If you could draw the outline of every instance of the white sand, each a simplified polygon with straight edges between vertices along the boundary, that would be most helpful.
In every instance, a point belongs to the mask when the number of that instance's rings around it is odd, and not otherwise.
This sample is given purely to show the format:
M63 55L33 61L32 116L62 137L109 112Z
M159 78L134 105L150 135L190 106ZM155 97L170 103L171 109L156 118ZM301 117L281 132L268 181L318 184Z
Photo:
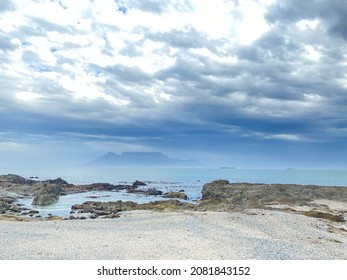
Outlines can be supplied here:
M122 212L121 218L109 220L100 219L94 220L49 221L24 222L0 221L0 259L4 260L15 259L71 259L76 260L89 259L93 260L104 259L252 259L347 259L347 234L342 232L331 233L327 230L333 223L300 215L276 211L256 210L248 210L244 213L216 213L212 212L200 213L193 212L175 213L160 213L145 211Z

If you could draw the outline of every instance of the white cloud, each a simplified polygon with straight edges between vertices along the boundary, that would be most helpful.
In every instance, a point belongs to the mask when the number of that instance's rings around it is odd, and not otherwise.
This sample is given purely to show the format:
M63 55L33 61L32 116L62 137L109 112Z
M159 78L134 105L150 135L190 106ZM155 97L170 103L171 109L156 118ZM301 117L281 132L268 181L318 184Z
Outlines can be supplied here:
M22 101L29 102L34 102L41 98L42 96L40 94L33 92L17 92L15 95L17 99L21 100Z
M240 1L240 5L239 10L242 16L237 28L237 35L241 44L249 45L250 44L260 37L266 32L270 29L270 27L264 18L264 15L266 11L266 7L272 2L262 2L264 3L248 0L243 0L245 1Z
M21 143L13 141L7 141L5 142L0 142L0 151L9 152L19 152L26 151L30 150L30 145L23 143Z
M319 20L317 19L313 19L315 20L301 20L296 23L296 25L301 31L308 30L312 30L316 29L319 23Z
M263 137L266 139L274 139L290 141L303 141L306 139L300 135L290 134L274 134L272 135L267 135Z
M314 61L316 62L320 60L321 56L321 55L320 51L316 48L310 45L306 45L304 46L305 50L304 56L310 60Z

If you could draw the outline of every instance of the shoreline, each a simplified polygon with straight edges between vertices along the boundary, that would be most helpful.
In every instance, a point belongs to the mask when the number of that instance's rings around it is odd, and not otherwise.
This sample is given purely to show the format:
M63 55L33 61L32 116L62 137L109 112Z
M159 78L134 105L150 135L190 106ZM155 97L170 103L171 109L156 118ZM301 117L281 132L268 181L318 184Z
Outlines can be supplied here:
M287 259L293 260L304 259L330 259L347 260L347 188L275 184L231 183L225 180L218 180L204 185L202 189L202 199L195 204L176 199L175 196L181 196L185 193L170 193L171 199L140 204L133 202L114 201L104 202L91 201L75 205L71 208L77 213L67 219L57 216L45 218L36 216L26 217L14 198L4 196L0 197L0 208L6 209L0 215L0 260L13 259L36 260L51 259L90 260L113 259L248 259L264 260ZM78 186L70 184L60 178L41 182L33 182L16 175L0 180L0 191L17 191L18 195L28 194L58 197L71 191L82 190L86 186ZM105 183L87 184L87 191L94 187L98 190L120 188L137 192L141 182L137 181L131 186L116 186Z

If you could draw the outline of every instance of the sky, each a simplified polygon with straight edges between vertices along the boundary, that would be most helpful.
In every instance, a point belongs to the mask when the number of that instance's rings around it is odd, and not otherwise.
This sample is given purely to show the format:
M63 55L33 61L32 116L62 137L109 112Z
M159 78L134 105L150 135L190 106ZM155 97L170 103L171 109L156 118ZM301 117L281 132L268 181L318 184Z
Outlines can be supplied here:
M161 152L173 158L192 159L211 166L233 166L237 168L314 168L343 169L347 167L347 4L339 0L205 0L81 0L77 1L57 0L0 0L0 166L51 165L76 164L88 161L107 152Z

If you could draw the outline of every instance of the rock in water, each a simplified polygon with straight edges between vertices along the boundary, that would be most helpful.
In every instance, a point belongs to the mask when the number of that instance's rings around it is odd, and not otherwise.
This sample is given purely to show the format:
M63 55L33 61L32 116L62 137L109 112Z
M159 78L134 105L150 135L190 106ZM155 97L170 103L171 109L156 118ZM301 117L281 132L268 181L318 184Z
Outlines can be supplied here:
M146 186L146 183L136 180L132 185L133 187L142 186Z
M162 196L165 198L176 198L186 200L188 199L188 197L185 193L179 192L170 192L166 193Z
M35 197L32 203L32 205L38 205L42 206L49 205L55 203L59 201L59 195L55 194L49 194L43 193L45 194L40 194Z
M15 174L10 174L6 175L1 175L0 177L0 181L6 181L15 184L30 184L34 182L35 181L25 179L25 178Z

